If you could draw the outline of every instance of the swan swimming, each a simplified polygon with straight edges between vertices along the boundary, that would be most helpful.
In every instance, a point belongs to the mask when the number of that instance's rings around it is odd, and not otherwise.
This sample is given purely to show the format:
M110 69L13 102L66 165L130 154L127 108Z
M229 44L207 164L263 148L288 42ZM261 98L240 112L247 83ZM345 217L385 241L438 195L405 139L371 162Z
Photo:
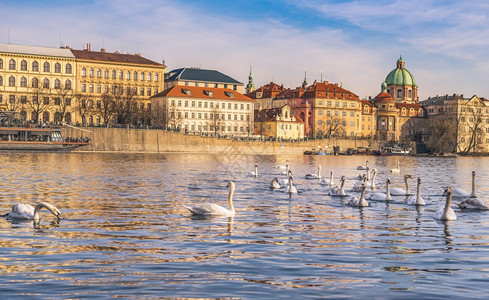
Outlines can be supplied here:
M452 191L452 197L459 198L475 198L477 197L475 191L475 180L476 172L474 171L472 171L472 189L471 193L459 188L453 188Z
M255 177L256 179L258 176L258 165L256 164L255 163L254 170L253 172L249 172L248 175L251 176Z
M365 207L369 206L369 203L365 200L364 195L365 195L366 185L363 185L361 192L360 197L356 196L356 195L351 197L349 201L349 203L351 206L360 207Z
M362 177L362 180L360 181L355 182L351 190L353 192L360 192L365 184L366 187L367 185L367 177L365 173Z
M407 204L412 205L426 205L425 201L424 200L420 195L420 191L421 179L422 178L418 177L417 182L417 192L415 196L414 195L410 197L407 201Z
M282 185L287 185L289 180L288 178L291 176L292 176L292 172L290 169L287 173L287 177L285 178L283 178L279 179L279 184Z
M278 178L273 178L271 182L270 187L272 189L280 189L281 187L279 183L279 182Z
M2 216L10 219L27 220L33 220L36 222L40 222L40 212L42 208L46 208L54 215L60 220L61 212L54 206L46 202L38 202L35 208L29 204L22 203L14 204L12 207L12 211Z
M298 193L296 188L293 184L293 178L294 177L290 176L289 177L288 183L285 188L285 193L292 194Z
M333 181L333 170L331 170L330 175L330 179L322 179L320 183L320 184L325 185L333 186L334 182Z
M335 196L346 196L345 189L345 185L346 177L344 176L342 176L340 180L341 185L339 188L338 186L331 188L331 189L328 194L328 195Z
M316 179L319 180L321 179L321 165L318 165L317 172L317 174L307 174L305 175L305 179L312 180Z
M452 189L448 186L445 191L446 197L446 202L444 206L440 206L433 216L435 219L444 220L456 220L457 218L456 214L455 213L451 207L450 208L452 197Z
M367 200L380 201L388 201L392 200L392 198L390 192L390 179L387 179L386 182L386 192L384 193L380 192L376 192L371 194L367 196L366 197Z
M229 209L223 207L213 203L207 203L197 204L190 206L182 205L195 215L214 216L223 216L232 217L236 215L235 209L233 205L233 196L235 188L235 184L233 181L229 181L227 187L229 187L228 201L228 205Z
M368 163L369 163L367 159L366 164L365 166L361 166L361 165L357 167L357 170L367 170L368 168Z
M397 168L390 169L390 172L393 173L400 173L400 163L398 160L397 164Z
M401 188L391 188L391 190L390 191L392 196L404 196L411 195L409 188L409 186L408 179L413 177L410 175L404 175L404 179L406 188L405 190Z
M479 198L469 198L457 204L461 209L465 209L482 210L489 210L489 204L485 201Z

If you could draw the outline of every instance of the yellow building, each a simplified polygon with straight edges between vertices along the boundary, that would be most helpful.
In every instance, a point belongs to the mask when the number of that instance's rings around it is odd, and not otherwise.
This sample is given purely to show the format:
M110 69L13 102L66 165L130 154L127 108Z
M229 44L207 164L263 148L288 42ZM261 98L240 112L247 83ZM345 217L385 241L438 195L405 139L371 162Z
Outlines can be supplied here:
M76 64L75 57L71 51L66 49L9 44L0 44L0 109L19 112L24 121L51 123L49 122L71 122L74 117L71 110L74 104L73 97L76 86Z
M259 135L264 138L267 139L273 138L279 140L293 140L304 139L304 122L299 117L291 115L291 108L287 105L282 106L284 107L278 108L255 110L255 134Z
M151 124L151 112L150 97L162 91L164 86L165 65L152 61L137 54L122 54L118 52L110 53L101 48L101 51L92 51L87 44L87 49L83 50L70 49L76 59L77 78L76 93L78 101L76 108L78 118L77 122L90 125L99 125L111 122L119 124Z
M210 135L215 136L221 135L232 136L248 136L252 134L253 124L253 100L245 95L231 89L217 88L213 87L187 86L175 85L158 94L151 97L153 111L157 118L159 124L166 128L192 134Z

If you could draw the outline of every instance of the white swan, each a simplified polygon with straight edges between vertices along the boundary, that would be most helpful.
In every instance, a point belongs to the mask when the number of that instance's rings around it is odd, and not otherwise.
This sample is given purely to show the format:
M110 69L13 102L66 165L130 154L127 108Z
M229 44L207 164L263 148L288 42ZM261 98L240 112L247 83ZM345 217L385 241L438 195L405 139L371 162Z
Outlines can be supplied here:
M270 186L271 189L280 189L281 187L279 183L279 182L278 178L273 178L275 179L272 179Z
M392 198L390 192L390 179L387 179L386 182L386 192L384 193L380 192L376 192L371 194L367 196L366 197L367 200L382 201L388 201L392 200Z
M334 185L333 176L334 173L333 170L331 170L330 175L330 179L327 179L325 178L321 180L320 184L324 185L328 185L332 186Z
M235 216L235 209L233 205L233 196L235 188L235 184L233 181L229 181L227 187L229 187L228 201L228 205L229 209L223 207L213 203L207 203L197 204L190 206L182 205L195 215L214 216L222 216L231 217Z
M417 182L417 191L416 195L411 196L407 201L407 204L412 205L426 205L425 201L424 200L421 196L420 193L421 179L422 178L418 177Z
M486 210L489 210L489 204L485 201L479 198L469 198L456 205L458 205L461 209Z
M411 195L409 188L408 178L412 178L411 175L405 175L404 178L406 188L405 190L401 188L391 188L391 190L390 191L392 196L404 196Z
M375 177L376 179L377 169L373 168L375 169L372 169L372 176L371 181L367 181L366 183L367 187L370 187L373 191L376 188Z
M254 170L253 172L249 172L248 175L251 176L255 177L256 179L258 176L258 165L256 164L255 163Z
M349 205L357 207L365 207L369 206L369 204L365 199L364 197L365 193L366 185L363 185L360 197L356 196L356 195L351 197L349 201Z
M321 178L321 165L318 165L317 172L317 174L307 174L305 175L305 179L312 180L316 180L314 179L320 180Z
M363 186L367 186L367 177L364 173L363 177L364 178L360 181L355 182L351 190L353 192L361 192L361 191L363 188Z
M282 185L287 185L289 180L289 177L292 176L292 172L290 169L287 174L287 177L285 178L280 178L279 180L279 184Z
M453 188L452 191L452 197L459 198L475 198L477 197L475 191L475 178L476 174L474 170L472 173L472 189L471 193L459 188Z
M10 219L27 220L33 220L36 222L40 222L40 212L42 208L46 208L54 215L60 220L61 213L56 207L46 202L38 202L35 208L29 204L21 203L12 205L12 211L3 216Z
M337 186L332 188L331 189L328 194L332 196L346 196L345 189L345 185L346 177L344 176L342 176L340 180L340 187Z
M449 186L445 191L446 197L446 202L444 206L440 206L436 212L435 211L434 217L435 219L444 220L454 220L458 219L455 213L451 207L450 208L452 197L452 190Z
M357 170L367 170L368 168L368 163L369 163L367 159L366 164L365 166L361 166L361 165L357 167Z
M296 188L293 184L293 177L291 176L289 176L289 180L288 183L285 188L285 193L292 194L293 194L297 193L297 189Z
M398 160L397 164L397 168L390 169L390 172L393 173L400 173L400 163Z
M286 165L284 166L277 166L281 171L281 175L288 175L290 170L289 163L288 159L287 161L286 159Z

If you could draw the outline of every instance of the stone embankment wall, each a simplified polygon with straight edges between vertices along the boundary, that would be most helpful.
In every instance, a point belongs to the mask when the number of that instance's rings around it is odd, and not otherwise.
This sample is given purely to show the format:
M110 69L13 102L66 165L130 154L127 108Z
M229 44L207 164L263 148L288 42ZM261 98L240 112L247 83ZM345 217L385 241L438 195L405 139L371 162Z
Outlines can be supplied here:
M302 154L307 150L318 149L319 145L323 150L327 145L328 153L332 153L332 146L340 146L340 151L344 151L348 148L365 147L378 148L377 142L365 140L354 140L332 139L311 140L302 142L245 141L210 137L204 137L193 135L186 135L182 133L168 132L160 130L144 129L102 128L85 128L81 129L73 128L63 128L62 133L63 137L89 137L93 145L81 147L75 151L114 152L134 152L157 153L180 152L210 153L261 154L273 154L277 155L282 154L293 155Z

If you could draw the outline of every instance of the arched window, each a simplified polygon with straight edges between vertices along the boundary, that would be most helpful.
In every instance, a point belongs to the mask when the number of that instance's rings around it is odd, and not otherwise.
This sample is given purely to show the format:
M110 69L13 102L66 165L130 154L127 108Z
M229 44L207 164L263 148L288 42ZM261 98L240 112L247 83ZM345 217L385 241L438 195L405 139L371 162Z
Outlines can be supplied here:
M3 86L3 78L4 77L0 76L0 86Z
M65 114L65 121L67 124L71 124L71 113L69 112Z
M27 81L26 77L22 77L20 83L21 87L27 87Z
M130 72L131 71L126 71L126 79L129 80L130 80L131 75Z
M44 113L43 111L43 122L47 122L45 123L49 122L49 116L50 118L49 113L50 112L45 111Z
M37 122L38 120L38 116L36 112L37 111L32 111L31 116L31 121L33 122Z
M86 76L86 69L84 66L82 69L81 76L84 77Z
M134 71L133 78L135 80L139 79L138 78L137 79L138 75L137 71Z
M154 80L157 81L158 81L158 73L155 73L154 76Z
M27 71L27 62L24 60L22 60L21 63L21 70L23 71Z
M94 70L95 69L91 68L89 70L89 76L92 77L94 76Z
M109 73L108 69L105 69L104 72L104 77L108 79L109 77Z
M16 63L14 59L11 59L9 62L9 69L11 70L15 70L16 68Z
M32 64L32 71L34 71L38 72L39 70L39 65L37 61L33 61Z
M60 89L61 88L60 84L60 80L59 79L55 79L54 88L56 89Z
M61 64L57 62L55 65L55 73L61 73Z
M70 79L66 80L65 87L66 90L70 90L72 89L72 85L70 80L68 80Z
M141 72L140 75L140 80L143 81L144 81L144 72Z
M121 79L122 81L123 77L123 72L121 69L119 72L119 79Z
M59 123L61 120L61 114L59 112L55 112L54 115L54 121L55 123Z
M43 88L49 88L50 86L50 84L49 79L45 78L43 82Z
M9 78L9 86L15 86L15 77L11 76Z
M37 78L33 78L32 81L32 87L34 88L38 88L38 79Z
M72 72L72 68L71 64L67 64L65 68L66 70L64 71L68 74L71 74Z
M101 78L102 74L101 76L101 70L99 67L97 70L97 78Z
M147 80L150 81L151 81L151 78L152 76L150 72L148 72L147 76Z
M50 72L50 64L47 62L46 61L43 65L43 71L46 72Z
M116 79L116 70L112 70L112 79Z
M4 60L0 59L0 69L3 69L3 61Z

